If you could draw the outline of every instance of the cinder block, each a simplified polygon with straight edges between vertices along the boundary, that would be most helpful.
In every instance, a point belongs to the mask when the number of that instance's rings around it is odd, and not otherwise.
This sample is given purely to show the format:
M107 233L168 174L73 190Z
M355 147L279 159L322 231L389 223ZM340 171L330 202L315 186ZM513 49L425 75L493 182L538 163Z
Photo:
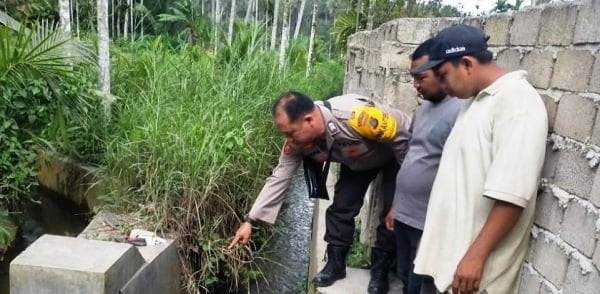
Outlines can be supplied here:
M553 232L558 232L561 227L561 223L563 216L563 211L560 207L558 201L551 191L547 190L538 195L535 216L535 223L539 226Z
M540 30L538 40L538 44L543 45L568 45L572 42L575 25L577 19L578 5L561 3L559 4L552 4L548 5L543 9Z
M548 179L552 179L555 177L555 173L559 157L559 151L553 150L552 145L549 141L546 148L545 157L545 159L542 171L542 177Z
M434 36L439 32L444 29L453 25L461 23L462 19L460 18L438 18L432 30L432 35Z
M570 202L565 212L560 235L561 235L562 239L574 247L578 249L584 254L589 257L592 257L595 247L595 240L596 224L598 217L592 213L591 215L580 203Z
M44 235L37 240L10 263L10 283L11 293L16 294L34 293L38 294L73 293L88 293L93 294L118 293L121 288L137 271L144 264L144 260L136 248L128 244L49 235Z
M600 288L600 273L596 270L592 268L592 272L585 274L582 273L582 269L578 261L572 258L568 268L566 281L563 289L562 293L569 294L588 294L597 293Z
M510 43L513 45L532 46L536 44L540 28L542 9L533 7L535 8L526 9L518 12L513 16L513 21L510 32Z
M522 279L520 287L520 293L529 294L538 294L540 290L541 284L541 280L537 276L530 273L529 273L527 269L525 269L524 271L523 269Z
M557 58L553 73L552 83L552 87L561 89L581 92L586 91L591 72L594 59L591 52L587 50L571 50L567 49L559 52Z
M535 255L533 263L536 270L537 270L548 280L560 288L564 282L568 264L568 256L553 242L547 242L541 234L536 241Z
M542 89L546 89L550 86L550 82L552 77L552 71L554 63L553 53L551 51L535 49L524 55L522 62L522 66L528 73L528 80L534 87Z
M599 207L600 207L600 172L596 171L595 177L594 178L594 182L592 187L590 201L595 205Z
M600 242L598 242L596 246L596 247L593 258L593 263L596 269L599 270L600 270Z
M584 142L590 137L597 110L590 99L576 95L570 95L561 97L558 107L556 119L554 126L554 131L559 134L565 136Z
M497 58L497 63L507 70L512 71L516 70L520 68L521 54L519 50L515 49L505 49L498 53Z
M508 36L510 28L510 24L512 16L509 14L496 14L490 16L485 20L484 29L485 33L489 36L488 44L494 46L503 46L507 44L509 40Z
M366 39L367 41L368 32L364 31L362 31L351 35L348 39L347 45L348 49L361 49L365 48L367 44Z
M387 68L392 68L399 69L405 71L409 71L411 62L410 58L410 54L414 51L414 47L410 47L402 46L398 41L390 42L392 41L383 42L381 50L381 57L379 62L379 66Z
M574 44L589 43L596 43L600 42L600 18L597 16L600 15L600 1L589 1L585 3L580 7L574 35Z
M548 130L550 134L553 130L557 112L558 104L553 98L545 94L540 95L543 101L547 111L548 121Z
M396 20L392 20L385 23L381 25L379 29L381 34L383 34L383 39L386 41L396 41L397 31L397 27L398 23Z
M434 27L436 23L436 19L426 18L402 18L398 20L397 37L396 36L397 41L408 44L419 44L432 36L432 32Z
M593 170L589 167L588 163L583 154L576 150L568 149L560 151L558 162L555 174L555 183L563 189L573 194L588 198L590 194L594 176Z
M395 107L407 113L412 113L418 105L418 94L414 87L409 83L404 83L399 81L395 81L387 80L385 87L385 98L391 106Z
M137 247L146 262L146 263L127 283L118 294L133 294L137 293L152 294L172 294L179 293L180 267L175 241L168 239L167 243L156 246Z
M484 18L482 17L467 17L462 19L462 24L473 26L479 28L483 30L484 28Z
M600 93L600 53L595 54L595 61L593 67L589 85L589 90L593 92Z

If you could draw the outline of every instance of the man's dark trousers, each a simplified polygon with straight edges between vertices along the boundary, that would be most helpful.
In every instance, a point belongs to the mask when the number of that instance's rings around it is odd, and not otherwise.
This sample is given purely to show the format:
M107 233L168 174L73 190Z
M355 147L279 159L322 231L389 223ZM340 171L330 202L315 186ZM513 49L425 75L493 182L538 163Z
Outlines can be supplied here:
M326 227L325 240L329 245L349 247L352 243L355 226L355 218L359 213L364 201L364 197L369 185L381 171L383 185L382 189L383 195L376 195L379 197L383 196L383 209L379 217L380 223L377 229L377 236L375 247L394 255L395 249L395 239L393 233L386 229L384 219L387 212L390 208L394 199L396 176L399 166L395 160L391 160L391 162L380 168L361 171L354 171L342 164L340 171L339 178L335 186L333 202L327 210L326 215Z

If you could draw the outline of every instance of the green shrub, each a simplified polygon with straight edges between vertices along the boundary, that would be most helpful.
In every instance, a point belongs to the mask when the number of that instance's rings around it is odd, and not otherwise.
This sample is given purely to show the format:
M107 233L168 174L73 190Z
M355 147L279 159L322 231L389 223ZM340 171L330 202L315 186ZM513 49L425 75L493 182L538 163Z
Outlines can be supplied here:
M104 203L124 212L133 213L157 230L180 239L180 257L184 265L186 291L192 293L202 289L210 291L225 291L260 276L253 261L263 257L261 251L270 231L259 230L254 233L253 251L242 247L232 251L226 250L226 245L239 223L241 215L247 211L276 161L282 140L272 127L270 109L272 100L283 91L295 89L305 92L318 100L341 93L343 72L339 61L323 61L315 66L311 77L305 78L305 69L294 65L279 71L275 52L263 51L250 32L247 36L239 34L237 40L245 44L233 44L229 53L208 51L200 47L184 45L174 48L160 38L141 43L113 48L112 88L117 97L109 133L105 138L102 174L115 179L109 192L103 199Z

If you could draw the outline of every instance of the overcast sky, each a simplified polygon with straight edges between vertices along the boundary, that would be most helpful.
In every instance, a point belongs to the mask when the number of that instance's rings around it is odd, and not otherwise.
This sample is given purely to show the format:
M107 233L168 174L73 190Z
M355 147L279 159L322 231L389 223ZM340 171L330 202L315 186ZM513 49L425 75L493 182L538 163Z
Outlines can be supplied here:
M451 5L459 7L463 11L471 13L472 15L487 14L494 6L496 0L443 0L442 2L445 4ZM531 4L531 0L525 0L522 5L523 7ZM516 0L508 0L509 3L514 4Z

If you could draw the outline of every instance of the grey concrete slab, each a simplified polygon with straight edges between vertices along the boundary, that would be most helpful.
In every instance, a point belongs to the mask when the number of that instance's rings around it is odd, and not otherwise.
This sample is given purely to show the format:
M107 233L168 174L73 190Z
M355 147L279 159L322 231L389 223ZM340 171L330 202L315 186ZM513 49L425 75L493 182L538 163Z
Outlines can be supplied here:
M167 240L167 243L155 246L150 246L136 247L146 262L132 278L127 283L121 290L120 294L138 293L151 294L170 294L179 293L179 285L181 273L181 269L177 253L176 244L174 240Z
M99 241L52 235L44 235L37 240L10 263L10 286L12 294L25 294L34 293L38 294L73 293L84 293L88 294L103 293L117 293L145 262L139 251L130 244Z

